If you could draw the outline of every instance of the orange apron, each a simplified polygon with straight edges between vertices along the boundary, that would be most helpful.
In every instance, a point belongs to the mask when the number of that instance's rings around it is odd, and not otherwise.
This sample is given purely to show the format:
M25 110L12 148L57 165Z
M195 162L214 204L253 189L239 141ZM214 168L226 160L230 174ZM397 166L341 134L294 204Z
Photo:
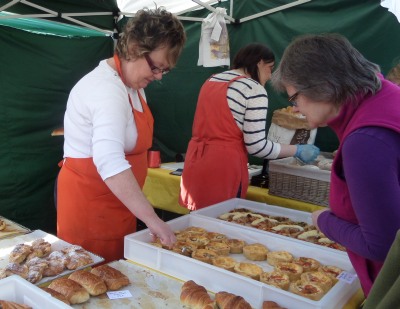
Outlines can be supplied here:
M93 158L68 158L64 160L58 179L57 206L57 233L58 237L70 243L79 245L88 250L105 258L105 262L116 260L123 258L124 242L124 236L136 231L136 218L120 200L114 195L101 178L93 162ZM143 187L147 173L147 150L152 146L153 126L153 117L149 108L142 96L137 92L144 112L135 110L129 97L138 134L136 145L131 153L125 155L131 165L131 169L141 188ZM119 60L116 66L120 74Z
M240 76L228 82L219 82L207 81L203 86L200 92L193 125L193 136L188 145L181 182L179 204L191 210L196 210L237 196L240 190L240 198L245 198L249 181L247 165L248 160L242 132L237 125L229 108L226 95L230 83L245 76Z

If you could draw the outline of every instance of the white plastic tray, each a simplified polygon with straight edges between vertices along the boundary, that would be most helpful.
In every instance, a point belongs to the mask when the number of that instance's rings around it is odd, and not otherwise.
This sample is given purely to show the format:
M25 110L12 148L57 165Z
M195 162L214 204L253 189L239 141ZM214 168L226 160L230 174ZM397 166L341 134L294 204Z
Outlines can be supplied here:
M60 301L38 287L32 284L27 281L16 275L13 275L4 279L0 280L0 299L30 306L34 309L54 309L71 308L71 307Z
M60 239L53 235L40 230L36 230L28 234L17 236L13 238L0 240L0 269L6 267L9 262L9 254L17 244L25 243L26 244L31 244L34 240L43 238L43 239L51 244L51 251L60 250L68 246L71 246L71 244ZM34 284L39 285L54 280L55 278L62 277L76 270L66 270L60 274L56 276L48 277L44 277L39 281ZM87 251L92 258L93 263L83 266L77 269L81 269L100 263L105 259L88 251Z
M272 233L267 231L259 230L255 228L234 223L218 219L219 216L236 208L245 208L252 211L274 216L283 216L298 222L304 222L310 225L312 225L311 213L278 206L275 206L263 203L246 200L244 199L234 198L199 210L191 212L192 215L197 216L206 217L212 220L221 221L229 225L234 225L242 229L247 229L263 233L272 234L279 238L289 239L290 241L300 242L305 245L332 252L336 252L340 254L348 255L344 251L338 250L324 246L282 235Z
M193 280L215 293L224 290L242 296L255 308L261 308L263 300L272 300L289 309L334 309L341 308L360 287L358 278L350 284L340 281L319 301L313 301L273 287L260 282L173 252L150 245L151 237L148 229L125 236L124 252L125 258L185 281ZM274 234L260 233L255 230L242 229L238 226L227 224L221 220L215 220L190 214L167 222L173 230L180 230L190 226L197 226L213 232L223 233L229 237L242 239L249 243L261 243L265 245L272 251L285 250L291 253L296 257L302 256L315 258L325 265L333 265L341 268L350 274L356 275L347 256L339 252L322 250L317 246L312 250L302 242L295 242L288 239L281 238ZM240 255L231 255L235 258ZM264 261L264 266L269 265Z

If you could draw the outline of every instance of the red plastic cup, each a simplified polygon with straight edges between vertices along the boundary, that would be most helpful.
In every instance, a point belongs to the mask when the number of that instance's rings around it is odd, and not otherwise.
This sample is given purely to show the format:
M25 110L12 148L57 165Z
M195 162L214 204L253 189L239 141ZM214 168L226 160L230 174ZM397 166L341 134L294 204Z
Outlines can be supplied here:
M161 164L161 162L160 151L155 151L149 150L148 153L148 167L153 168L159 168Z

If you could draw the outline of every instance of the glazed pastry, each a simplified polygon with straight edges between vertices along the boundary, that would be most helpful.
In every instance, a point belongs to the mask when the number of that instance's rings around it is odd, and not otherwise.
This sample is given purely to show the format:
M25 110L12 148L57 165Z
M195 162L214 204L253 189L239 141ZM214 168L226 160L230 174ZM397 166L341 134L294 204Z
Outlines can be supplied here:
M107 287L104 281L98 276L94 275L94 274L84 270L78 270L74 272L68 277L68 278L78 283L85 288L90 295L95 296L105 293L107 291Z
M272 301L264 301L262 307L262 309L287 309L285 308L284 308L278 305L276 302Z
M278 225L279 222L277 220L265 217L252 221L251 226L261 230L265 230L267 231L271 229L273 227L277 225Z
M278 263L275 267L278 271L285 273L289 276L290 281L294 281L300 279L300 277L303 272L303 267L297 264L293 263L280 262L282 263Z
M298 295L317 301L321 299L325 293L323 289L318 285L311 283L304 283L300 280L291 283L289 289L289 291Z
M260 280L260 276L263 271L263 269L259 266L255 264L251 263L240 262L242 263L237 263L234 267L234 272L244 276L249 277L256 280Z
M232 254L243 253L243 248L246 244L246 242L242 240L238 239L228 239L227 242L230 247L230 253Z
M243 247L243 252L244 256L250 260L257 261L262 261L266 259L267 257L268 250L266 246L265 246L261 244L257 243L255 244L247 245Z
M216 252L219 255L225 256L229 254L230 252L230 248L228 244L224 242L220 242L212 241L205 246L205 249L212 250Z
M252 309L251 305L242 297L223 291L222 291L215 294L215 301L218 309Z
M335 266L327 265L326 266L322 266L318 268L318 271L322 272L329 276L332 280L334 285L338 280L337 277L340 275L343 270L340 268Z
M60 293L72 304L79 304L87 301L90 297L89 293L81 285L74 281L66 278L58 278L51 282L48 287Z
M226 256L219 256L211 260L213 265L230 271L234 271L234 268L237 262L236 260L230 257Z
M304 228L303 227L299 225L289 224L281 224L271 228L271 231L276 232L274 233L285 235L285 236L296 237L301 233L304 232Z
M269 285L271 285L281 289L286 290L289 288L290 282L289 276L285 273L278 271L274 271L270 272L265 272L261 273L260 277L260 281Z
M281 262L291 262L293 259L293 255L286 251L274 251L272 252L268 252L267 255L267 261L270 265L274 266Z
M186 243L196 246L200 249L202 249L210 242L208 238L206 236L200 235L192 235L186 238Z
M208 232L206 235L206 236L210 241L211 242L216 242L227 241L227 236L223 234L214 232Z
M292 262L301 266L302 266L303 270L303 272L317 271L318 269L321 265L318 261L312 258L304 257L298 257L300 258L295 258Z
M106 284L108 290L112 290L111 291L120 289L120 288L130 284L129 278L121 272L118 270L108 265L104 264L94 268L91 271L91 273L98 276L103 279Z
M332 279L327 274L320 272L306 272L308 273L303 273L301 276L301 281L304 283L312 283L318 285L326 292L330 289L333 285Z
M202 286L197 284L192 280L186 282L182 285L180 297L181 302L185 307L189 308L214 309L213 302L211 298L206 289Z
M318 230L314 229L315 230L309 230L302 233L297 236L297 238L302 240L314 243L317 243L321 236L321 234Z
M70 303L65 296L58 292L50 288L46 287L42 287L42 289L48 293L53 297L54 297L68 305L70 305Z
M29 306L24 304L21 304L14 302L2 300L0 300L0 308L3 309L31 309L33 308Z
M218 257L218 255L215 251L211 250L203 249L198 249L192 252L192 258L199 260L206 263L210 264L212 263L212 259Z
M30 245L22 244L17 244L13 249L10 254L9 257L9 261L11 262L20 263L24 262L27 256L32 252L32 248Z

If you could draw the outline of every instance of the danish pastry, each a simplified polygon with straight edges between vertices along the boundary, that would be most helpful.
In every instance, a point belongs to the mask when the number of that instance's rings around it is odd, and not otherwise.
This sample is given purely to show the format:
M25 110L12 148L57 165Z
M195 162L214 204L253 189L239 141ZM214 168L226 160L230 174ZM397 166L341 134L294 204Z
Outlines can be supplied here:
M267 247L261 244L257 243L253 244L247 245L243 247L243 252L244 256L250 260L257 261L261 261L266 260L268 251Z
M278 271L273 271L271 272L265 272L261 273L260 277L260 281L269 285L270 285L274 286L283 290L287 290L289 288L290 282L289 276L285 273Z
M320 262L312 258L304 257L298 257L300 258L295 258L292 262L303 267L303 272L317 271L320 266L321 266Z
M17 244L10 253L9 257L9 261L12 262L14 262L19 264L25 261L26 257L33 251L31 246L30 245L22 244Z
M227 255L230 253L230 248L228 244L224 242L220 242L212 241L206 245L205 248L206 249L215 251L218 255L226 256Z
M337 277L340 275L343 270L341 268L334 266L330 265L326 265L318 268L318 271L322 272L329 276L332 280L334 285L338 280Z
M208 238L206 236L200 235L192 235L186 238L186 243L193 245L194 245L200 249L202 249L210 242Z
M226 256L219 256L212 259L212 263L213 265L230 271L234 271L234 268L237 262L236 260L230 257Z
M293 259L293 255L286 251L274 251L272 252L268 252L267 255L267 261L270 265L274 266L281 262L291 262Z
M318 285L326 292L332 287L333 283L331 278L327 275L321 272L308 272L301 274L301 281L304 283L312 283Z
M295 294L317 301L321 299L324 295L325 293L323 289L318 285L311 283L305 283L300 280L291 283L289 289L289 291Z
M243 252L243 248L246 244L246 242L242 240L238 239L228 239L227 242L230 248L230 253L233 254L241 253Z
M244 276L249 277L256 280L260 280L260 276L263 271L263 269L259 266L255 264L251 263L240 262L240 263L235 264L234 268L234 272Z
M303 273L303 267L297 264L289 262L290 263L284 262L280 262L282 263L278 263L275 267L278 271L285 273L289 276L290 281L294 281L300 279L301 274Z
M206 263L211 264L213 259L217 257L218 257L218 255L215 251L211 250L203 249L198 249L192 252L192 258L199 260Z
M223 242L227 241L227 236L221 233L213 232L208 232L206 235L206 236L210 241L211 242Z

